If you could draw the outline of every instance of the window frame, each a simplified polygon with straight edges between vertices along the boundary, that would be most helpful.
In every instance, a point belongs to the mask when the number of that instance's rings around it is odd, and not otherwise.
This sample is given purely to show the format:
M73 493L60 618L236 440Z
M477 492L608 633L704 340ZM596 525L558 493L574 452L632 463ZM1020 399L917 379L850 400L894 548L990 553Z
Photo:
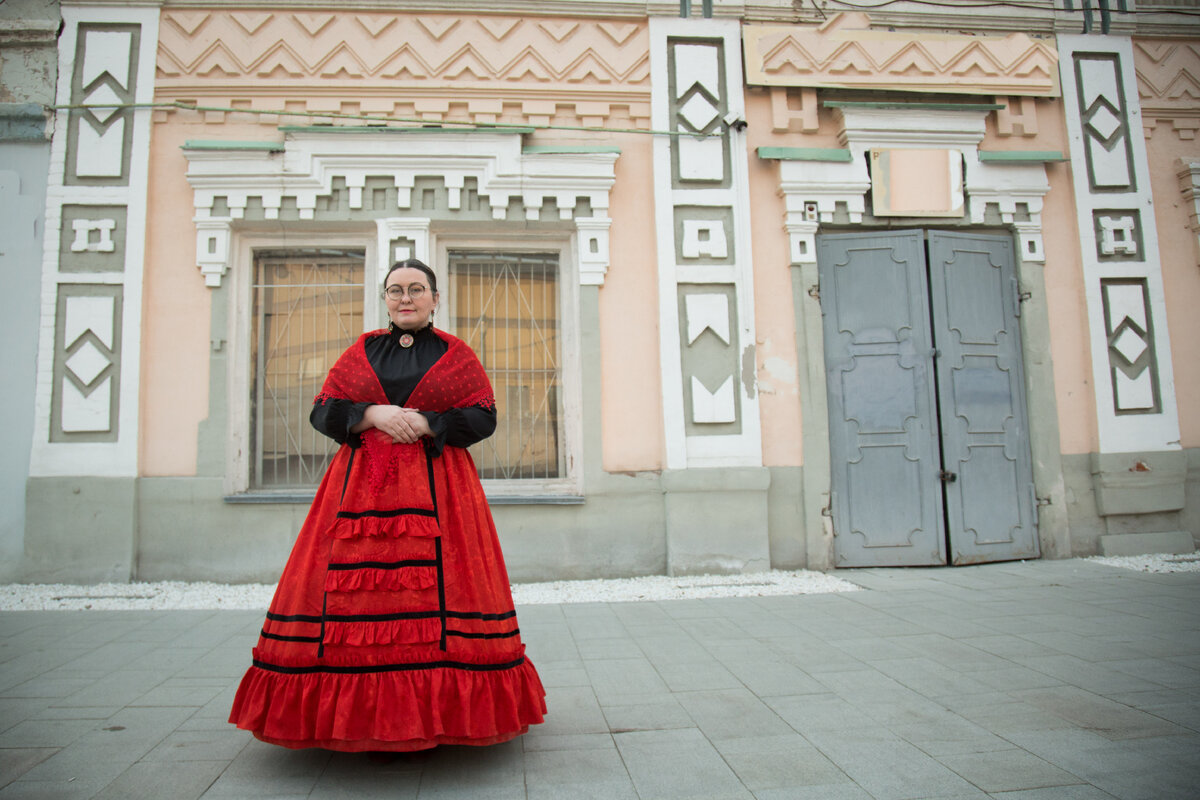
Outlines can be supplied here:
M579 319L579 284L578 265L575 259L577 235L572 231L550 231L542 232L523 230L510 233L464 234L447 231L431 231L430 252L436 253L434 269L440 287L449 287L449 252L456 251L539 253L558 256L558 283L559 381L561 402L560 437L565 475L551 479L481 479L488 500L495 502L528 502L543 498L552 502L557 499L581 497L583 493L583 434L582 425L583 409ZM448 323L453 317L453 298L442 293L434 324L457 336Z
M250 393L253 389L251 354L253 299L254 251L262 249L282 250L335 247L364 250L363 332L386 326L386 308L378 293L381 275L394 260L389 254L384 265L377 225L347 227L336 230L315 230L311 222L272 226L272 230L234 228L231 234L229 275L222 290L231 292L227 304L225 342L213 341L213 352L226 351L226 441L223 492L233 502L309 502L317 489L268 489L251 487L253 449L251 440ZM429 231L429 252L435 254L430 265L438 277L440 314L435 314L434 324L453 333L445 323L452 315L452 299L441 291L449 285L448 254L451 250L502 251L552 254L558 258L559 361L561 396L561 436L565 474L555 479L488 479L481 481L488 500L495 503L574 502L584 495L583 467L583 397L579 308L580 296L577 248L579 235L574 229L566 230L465 233L435 229Z
M253 365L251 361L254 298L253 283L256 250L299 250L323 247L364 250L363 322L364 331L379 328L383 302L378 297L376 274L378 250L374 227L334 231L321 231L302 226L275 227L272 231L246 230L233 232L231 273L227 284L232 295L227 305L228 313L225 348L228 355L226 390L226 467L223 480L223 491L226 496L246 500L258 499L271 500L311 499L318 487L276 489L252 487L254 444L251 438L251 411L250 394L253 390ZM218 342L213 342L214 353L218 351Z

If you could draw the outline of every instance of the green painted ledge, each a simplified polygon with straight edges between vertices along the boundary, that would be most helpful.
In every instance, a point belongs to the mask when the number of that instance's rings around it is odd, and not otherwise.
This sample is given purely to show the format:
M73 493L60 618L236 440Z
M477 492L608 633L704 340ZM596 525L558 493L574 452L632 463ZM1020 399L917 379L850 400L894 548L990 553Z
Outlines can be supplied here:
M279 126L278 130L287 133L372 134L379 135L427 134L486 133L515 134L532 134L536 129L532 127L478 126L464 124L460 126L429 126L406 127L375 125L353 125Z
M522 153L531 155L542 154L603 154L607 153L620 154L621 148L614 146L559 145L532 145L523 147Z
M850 162L852 158L851 153L848 149L828 148L805 148L761 146L757 148L758 158L766 160L788 160L830 162Z
M878 109L924 110L941 111L982 112L1002 109L1007 107L1003 104L985 103L951 103L887 101L878 102L862 101L840 101L826 100L821 104L827 108Z
M981 163L1008 163L1012 164L1031 163L1062 162L1067 160L1063 153L1056 151L987 151L981 150L977 152Z
M256 141L231 141L209 140L186 140L181 149L188 150L214 150L237 151L256 151L279 152L284 150L284 145L278 142Z

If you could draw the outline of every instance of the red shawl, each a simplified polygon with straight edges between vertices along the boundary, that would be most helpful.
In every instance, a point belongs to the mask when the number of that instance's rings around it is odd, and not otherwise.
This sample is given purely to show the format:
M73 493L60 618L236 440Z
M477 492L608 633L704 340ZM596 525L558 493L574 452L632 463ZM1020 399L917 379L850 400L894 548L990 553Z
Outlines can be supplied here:
M448 349L421 379L406 402L406 407L424 411L444 412L453 409L479 405L488 408L495 408L494 394L486 373L472 349L460 339L435 328L433 332L448 345ZM329 372L321 390L314 399L315 404L332 398L386 405L390 402L367 358L364 345L369 338L388 334L385 329L365 333L341 355ZM377 489L396 475L396 456L391 439L372 427L362 434L363 452L372 487Z

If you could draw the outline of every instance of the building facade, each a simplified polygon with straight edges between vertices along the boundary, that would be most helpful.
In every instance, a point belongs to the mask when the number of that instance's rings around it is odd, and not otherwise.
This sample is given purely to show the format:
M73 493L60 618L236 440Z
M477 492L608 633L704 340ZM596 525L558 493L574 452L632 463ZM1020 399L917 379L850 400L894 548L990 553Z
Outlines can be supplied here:
M907 3L870 11L782 2L501 2L476 15L449 3L374 2L348 7L295 2L63 4L40 291L34 419L21 570L27 580L275 579L332 450L306 423L327 366L360 333L383 325L380 281L396 259L421 257L440 277L436 324L470 342L496 387L501 427L474 451L515 580L867 566L936 565L1137 551L1191 550L1200 527L1200 321L1191 309L1200 303L1200 8L1193 3L1091 10L1050 2L981 8Z

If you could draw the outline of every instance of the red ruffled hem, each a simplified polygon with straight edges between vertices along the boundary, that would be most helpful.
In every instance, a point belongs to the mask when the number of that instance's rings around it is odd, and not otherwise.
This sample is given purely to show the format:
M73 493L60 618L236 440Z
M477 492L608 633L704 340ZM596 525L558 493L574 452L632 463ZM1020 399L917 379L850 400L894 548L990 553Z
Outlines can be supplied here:
M398 538L402 536L433 538L442 535L437 523L432 517L421 515L400 515L389 517L338 518L332 527L331 534L336 539L352 539L366 537L379 537Z
M367 568L352 570L331 570L326 574L325 587L326 592L345 592L361 590L381 590L398 591L407 589L412 590L420 590L430 588L437 584L437 572L435 567L410 567L398 569L387 569Z
M495 744L525 733L529 726L544 721L545 691L531 662L526 661L505 670L477 670L442 667L404 671L353 673L316 673L286 674L251 666L243 678L234 701L229 721L268 742L292 748L318 747L345 751L386 750L399 751L423 749L440 744Z
M325 628L324 643L360 646L438 642L441 636L442 627L439 619L418 619L416 620L392 620L381 622L327 622Z
M275 739L256 732L252 732L255 737L264 742L293 749L318 748L348 752L410 752L431 749L440 745L453 745L486 746L504 743L529 731L527 726L518 731L484 739L474 739L458 737L441 736L431 740L412 740L400 742L373 740L348 741L336 740L303 740Z

